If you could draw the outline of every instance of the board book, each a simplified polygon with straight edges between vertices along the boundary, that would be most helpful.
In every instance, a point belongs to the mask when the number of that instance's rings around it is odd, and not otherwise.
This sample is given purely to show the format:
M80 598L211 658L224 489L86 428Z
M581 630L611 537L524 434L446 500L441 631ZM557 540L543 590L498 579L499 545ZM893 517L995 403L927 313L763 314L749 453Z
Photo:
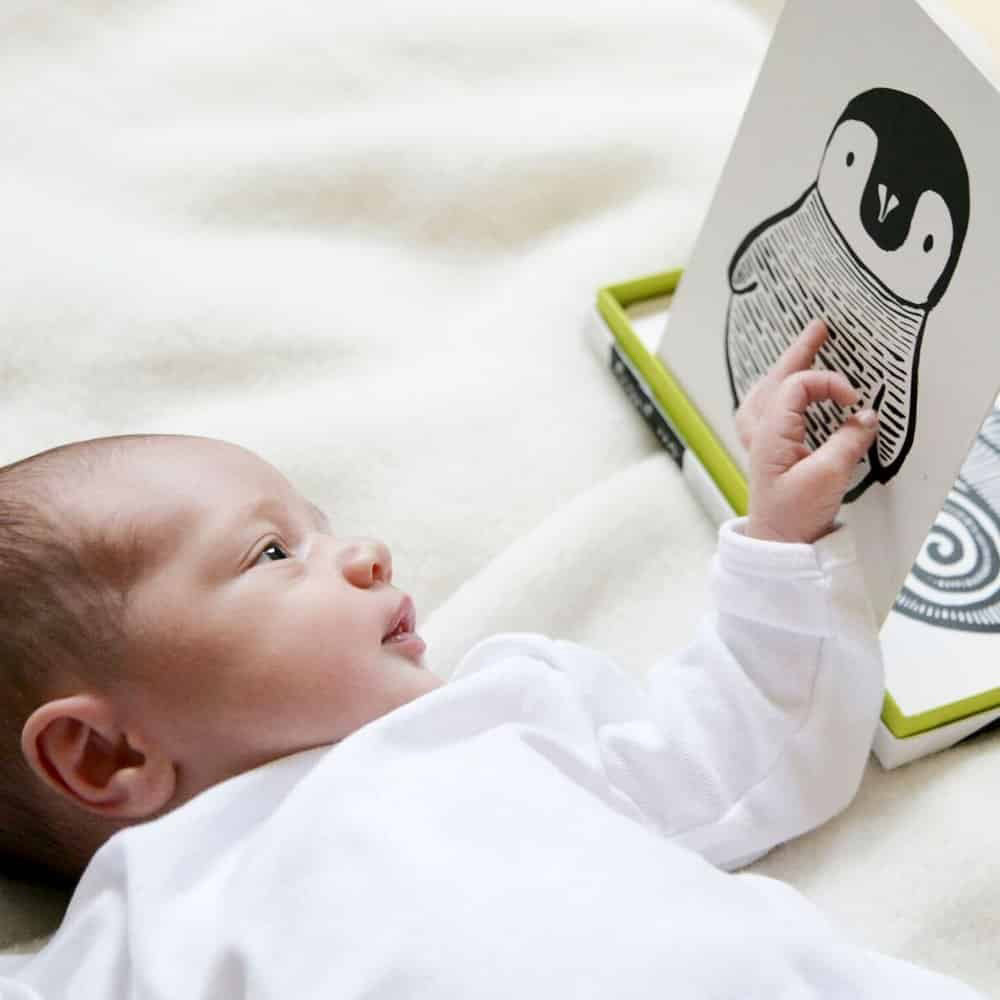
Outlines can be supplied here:
M1000 378L1000 338L992 331L996 226L992 210L1000 196L1000 95L914 0L882 0L876 19L865 0L788 0L773 37L688 267L600 289L593 329L608 365L715 520L746 512L746 461L732 417L745 394L813 316L825 318L831 333L815 364L843 372L880 417L878 437L850 483L840 516L854 531L869 598L880 622L888 691L873 750L887 768L949 746L1000 717L1000 417L993 410ZM809 408L806 443L817 448L848 413L830 402Z

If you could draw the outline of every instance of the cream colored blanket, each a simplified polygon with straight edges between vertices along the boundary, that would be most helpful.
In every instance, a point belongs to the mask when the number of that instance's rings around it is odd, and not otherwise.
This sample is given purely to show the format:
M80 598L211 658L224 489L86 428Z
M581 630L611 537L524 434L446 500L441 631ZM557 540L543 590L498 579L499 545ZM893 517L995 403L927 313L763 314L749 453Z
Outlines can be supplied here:
M312 3L271 0L31 0L0 11L0 195L2 374L0 462L71 440L129 432L173 432L226 438L258 451L329 512L338 532L377 534L394 550L396 582L415 596L434 667L446 675L471 641L499 629L540 630L597 644L636 671L687 640L702 609L714 531L583 340L582 328L597 285L686 262L766 44L773 11L725 0L626 0ZM756 870L791 881L865 944L962 976L988 993L1000 993L997 922L1000 741L986 738L888 775L872 764L858 799L842 817L757 863ZM0 886L0 935L7 946L51 931L64 899L11 883Z

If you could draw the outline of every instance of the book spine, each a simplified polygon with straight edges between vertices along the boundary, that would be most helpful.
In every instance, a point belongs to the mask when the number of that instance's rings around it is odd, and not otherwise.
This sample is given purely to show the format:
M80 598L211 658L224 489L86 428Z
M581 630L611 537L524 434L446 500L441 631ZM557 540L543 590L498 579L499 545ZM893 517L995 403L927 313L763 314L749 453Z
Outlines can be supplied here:
M678 434L654 400L644 381L634 369L615 341L611 340L609 347L609 368L628 398L650 428L661 445L680 468L683 469L686 448Z
M713 522L719 525L736 514L714 480L697 456L686 443L680 433L660 405L648 383L636 369L619 343L607 328L599 314L595 312L592 327L593 344L634 407L652 431L659 443L678 466L689 487Z

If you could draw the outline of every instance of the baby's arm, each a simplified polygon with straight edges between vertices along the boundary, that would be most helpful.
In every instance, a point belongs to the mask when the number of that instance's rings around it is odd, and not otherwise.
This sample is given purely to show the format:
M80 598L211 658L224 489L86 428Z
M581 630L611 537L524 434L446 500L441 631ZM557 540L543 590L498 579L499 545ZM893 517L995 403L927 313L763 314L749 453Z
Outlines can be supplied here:
M722 527L710 582L715 604L689 648L651 672L647 719L603 726L599 736L608 775L671 837L727 868L825 822L849 803L860 783L883 698L883 671L876 630L849 531L832 529L852 468L874 440L874 426L855 415L814 454L805 449L803 413L808 403L827 397L848 406L858 398L842 375L808 370L826 332L822 326L811 325L745 402L738 419L741 434L750 451L750 515Z

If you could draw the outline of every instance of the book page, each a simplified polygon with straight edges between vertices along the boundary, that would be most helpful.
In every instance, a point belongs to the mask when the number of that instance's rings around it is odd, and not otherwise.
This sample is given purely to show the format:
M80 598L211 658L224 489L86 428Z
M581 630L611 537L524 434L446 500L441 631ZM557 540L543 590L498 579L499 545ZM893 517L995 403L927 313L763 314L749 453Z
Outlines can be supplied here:
M812 317L824 317L831 331L816 365L842 371L881 418L878 438L850 484L841 515L854 529L872 604L881 622L893 604L995 397L1000 379L1000 342L995 315L997 243L1000 237L1000 95L913 0L789 0L774 35L691 261L681 281L658 353L733 459L745 472L747 463L734 430L733 411L750 388ZM829 402L810 408L806 443L817 448L839 425L846 413Z
M887 687L904 715L911 716L992 691L991 704L1000 696L1000 666L997 659L997 634L1000 630L1000 409L994 408L981 428L956 480L935 520L882 628L881 639L885 655Z

